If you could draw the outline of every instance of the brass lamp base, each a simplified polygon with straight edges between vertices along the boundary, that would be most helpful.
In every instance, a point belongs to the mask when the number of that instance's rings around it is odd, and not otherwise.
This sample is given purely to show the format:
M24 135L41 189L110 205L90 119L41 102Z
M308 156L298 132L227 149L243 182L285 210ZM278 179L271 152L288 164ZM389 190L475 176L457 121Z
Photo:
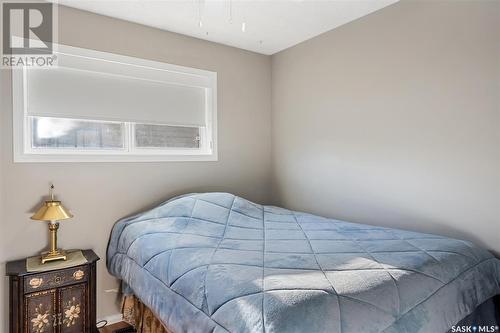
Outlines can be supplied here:
M46 262L58 260L67 260L67 257L65 251L58 248L57 245L57 231L59 227L59 223L55 221L51 221L48 223L50 234L50 251L46 252L42 252L41 261L44 265Z
M42 253L41 260L42 264L44 264L47 262L59 260L67 260L67 256L65 251L63 250L59 250L59 249L54 252L46 252Z

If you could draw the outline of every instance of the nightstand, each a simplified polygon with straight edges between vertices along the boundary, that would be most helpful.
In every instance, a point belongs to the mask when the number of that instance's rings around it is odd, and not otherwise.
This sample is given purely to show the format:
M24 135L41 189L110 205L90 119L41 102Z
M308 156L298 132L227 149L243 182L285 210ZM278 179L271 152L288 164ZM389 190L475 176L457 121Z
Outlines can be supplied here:
M96 324L96 263L100 258L91 250L83 250L83 255L87 259L86 263L76 266L40 272L27 272L26 259L8 262L6 266L6 273L9 277L10 333L97 333Z

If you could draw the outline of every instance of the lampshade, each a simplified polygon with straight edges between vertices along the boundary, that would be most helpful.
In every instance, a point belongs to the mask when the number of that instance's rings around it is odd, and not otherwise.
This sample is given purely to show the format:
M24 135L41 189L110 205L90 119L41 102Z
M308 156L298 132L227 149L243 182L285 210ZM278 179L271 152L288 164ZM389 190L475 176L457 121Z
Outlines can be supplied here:
M44 203L30 219L44 221L54 221L68 219L74 216L63 206L62 207L61 201L49 200Z

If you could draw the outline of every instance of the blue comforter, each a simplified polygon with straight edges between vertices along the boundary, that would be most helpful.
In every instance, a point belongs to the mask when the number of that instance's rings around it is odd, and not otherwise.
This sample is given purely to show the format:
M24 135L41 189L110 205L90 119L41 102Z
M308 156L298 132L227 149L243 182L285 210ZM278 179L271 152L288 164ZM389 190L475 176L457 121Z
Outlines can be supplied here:
M468 242L433 235L345 222L270 206L262 206L228 193L204 193L178 197L144 213L119 221L113 229L108 250L108 270L122 281L174 332L407 332L445 332L484 301L500 293L500 262L489 253Z

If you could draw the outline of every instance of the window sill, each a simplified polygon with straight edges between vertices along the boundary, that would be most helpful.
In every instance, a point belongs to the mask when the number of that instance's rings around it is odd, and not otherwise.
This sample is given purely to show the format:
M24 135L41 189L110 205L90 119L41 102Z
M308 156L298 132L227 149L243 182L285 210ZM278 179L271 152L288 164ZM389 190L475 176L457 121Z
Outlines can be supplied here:
M185 162L204 161L209 162L218 161L218 156L214 153L210 154L184 155L164 154L166 155L147 155L143 154L139 155L134 155L130 154L124 155L115 155L81 154L20 154L14 156L14 163L43 163L62 162L75 163L86 162L90 163L103 162Z

